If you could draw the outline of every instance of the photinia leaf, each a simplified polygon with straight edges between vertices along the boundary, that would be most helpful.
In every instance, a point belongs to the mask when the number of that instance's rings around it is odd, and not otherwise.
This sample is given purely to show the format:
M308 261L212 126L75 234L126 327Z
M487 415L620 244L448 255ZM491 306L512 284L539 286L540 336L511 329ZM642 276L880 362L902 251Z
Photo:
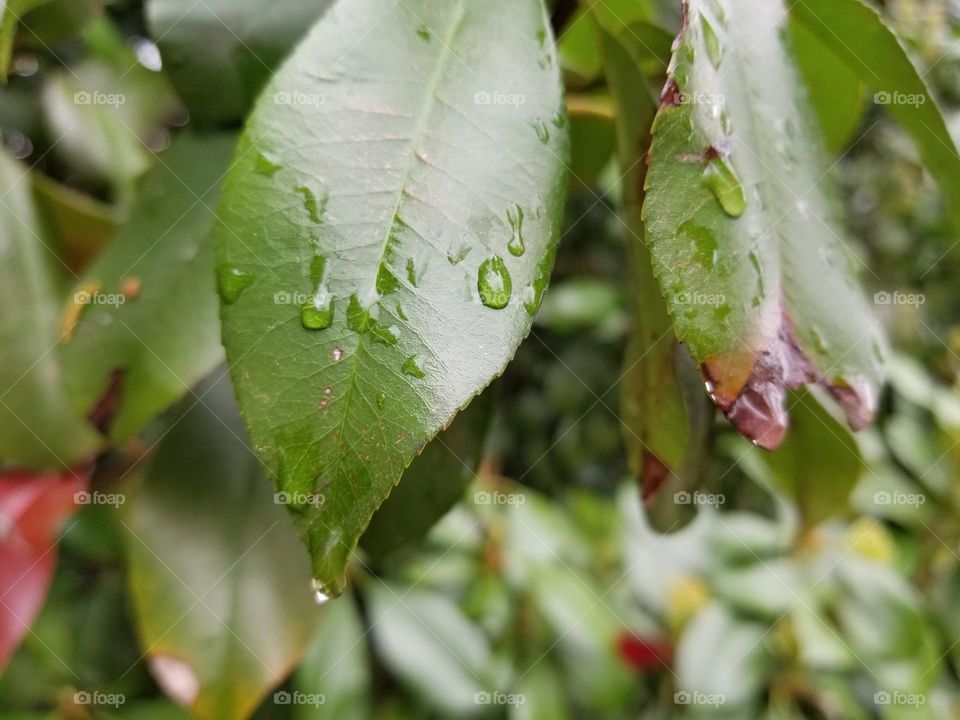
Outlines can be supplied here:
M884 106L912 137L927 168L939 184L955 225L960 228L960 156L940 110L925 81L896 35L885 23L878 12L861 0L801 0L789 6L792 18L801 23L837 56L845 61L848 71L856 74L863 84L875 90L874 102Z
M637 87L637 65L629 50L617 39L604 32L602 38L606 75L617 109L617 129L624 214L623 225L628 234L633 320L625 354L622 393L624 436L631 469L639 478L644 499L649 500L660 486L672 476L671 486L679 486L681 465L694 455L689 451L696 445L696 433L690 421L697 415L696 408L685 405L677 371L679 355L673 324L652 272L650 254L642 239L644 233L641 212L647 167L643 157L650 145L650 129L657 106L643 86Z
M139 431L147 422L170 406L223 360L219 338L218 303L215 288L213 246L209 237L220 190L236 142L233 135L180 135L160 157L157 166L140 181L140 196L127 221L103 255L82 277L68 305L79 310L77 325L69 330L69 341L64 345L65 383L75 407L86 415L93 411L112 388L118 396L108 431L114 443L121 443Z
M39 474L11 472L0 475L0 673L40 612L47 595L56 565L56 544L60 526L76 508L74 495L86 487L88 475L71 472Z
M860 429L872 420L883 372L884 338L855 280L853 257L847 252L827 173L829 167L785 33L785 4L778 0L746 0L742 2L690 0L653 130L644 218L655 270L679 335L701 368L712 397L745 437L766 448L775 448L783 440L788 424L786 389L822 382L843 406L852 427Z
M298 508L293 515L311 551L316 578L330 596L343 592L346 562L369 518L425 443L502 370L528 331L548 281L561 219L567 148L566 123L554 50L541 0L499 0L481 5L463 0L361 0L337 4L322 18L269 85L250 118L224 191L217 237L224 342L238 394L255 446L283 490L301 497L320 492L327 501L321 506Z
M0 203L0 305L17 310L0 313L0 466L6 463L37 469L66 469L93 456L101 442L91 425L71 410L60 381L62 370L57 354L59 315L62 297L59 262L47 243L31 195L27 169L0 151L0 190L4 194Z
M155 679L167 694L201 720L242 719L251 716L267 693L297 665L309 642L319 613L311 601L308 559L276 497L272 495L259 462L245 444L242 424L227 380L217 379L200 386L198 400L189 397L171 417L162 440L143 476L131 490L124 508L131 597L140 639Z

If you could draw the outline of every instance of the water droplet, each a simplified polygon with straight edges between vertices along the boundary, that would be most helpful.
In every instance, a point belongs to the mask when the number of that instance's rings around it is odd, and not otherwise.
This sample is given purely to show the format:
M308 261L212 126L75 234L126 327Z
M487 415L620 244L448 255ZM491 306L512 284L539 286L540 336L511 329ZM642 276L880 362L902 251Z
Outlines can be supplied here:
M273 161L264 153L257 153L255 165L255 169L257 173L271 178L283 167L280 164Z
M547 33L545 29L541 29L537 31L536 37L539 45L542 47L546 44Z
M731 135L733 131L733 123L731 118L729 114L726 109L722 109L720 117L721 125L723 132L727 135Z
M524 307L526 311L531 317L535 316L539 309L549 281L551 257L547 256L536 269L534 280L529 286L524 289L523 298Z
M510 274L503 260L498 255L484 261L480 266L478 280L478 289L481 300L485 306L495 309L502 309L508 305L512 292L512 283Z
M701 14L700 17L706 46L709 58L714 68L718 68L722 59L722 46L715 30L705 15Z
M376 402L379 409L383 409L386 401L386 397L384 393L381 392L376 395Z
M343 355L343 350L337 347L334 347L331 352L332 358L334 362L338 362L342 359Z
M409 319L407 315L401 306L398 303L396 306L396 314L401 320L406 321Z
M425 377L425 373L422 367L422 359L417 356L410 356L404 363L401 369L403 373L421 379Z
M314 297L313 300L303 305L301 309L301 323L304 328L310 330L320 330L328 328L332 324L334 315L334 301L324 292Z
M408 281L413 287L417 287L419 283L419 278L413 258L408 258L406 264L406 272Z
M688 220L679 225L678 232L681 238L693 242L694 246L694 253L698 261L707 268L713 268L717 262L719 251L718 243L712 231L692 220Z
M417 35L423 40L429 42L431 39L432 35L428 27L424 24L417 29Z
M378 292L383 295L396 291L400 288L400 282L390 269L385 261L379 266L376 282L376 287Z
M325 278L327 262L326 257L318 254L312 258L310 266L310 276L316 290Z
M704 182L713 193L723 209L730 217L738 218L743 215L747 207L747 199L742 185L731 165L721 155L709 161L703 171Z
M549 143L550 137L550 133L546 123L542 121L537 121L534 126L537 136L541 143L545 144Z
M754 307L759 306L765 297L765 286L763 270L761 260L758 254L754 249L749 252L749 258L757 276L757 292L752 301Z
M322 217L326 210L328 198L324 196L318 201L317 197L312 190L305 186L299 186L294 190L303 196L304 200L304 207L313 223L322 223Z
M388 327L383 325L376 325L370 331L375 341L391 346L397 344L401 334L399 327L392 325Z
M525 243L522 232L522 228L524 216L523 209L519 206L515 206L513 210L508 210L507 215L512 231L512 237L508 245L508 249L511 254L517 257L523 256L525 249Z
M357 333L363 333L375 325L376 318L374 316L374 305L365 307L361 302L357 294L353 294L350 298L347 310L347 324L350 329Z
M813 328L812 334L817 351L822 354L826 354L829 350L829 345L819 330Z
M239 298L242 293L254 281L254 276L250 273L232 265L218 267L217 276L217 285L219 294L224 303L229 304L235 303Z
M566 116L561 112L556 113L552 119L552 123L556 128L561 129L566 126Z
M318 605L323 605L331 599L331 595L321 581L317 578L312 578L311 583L311 591L314 601Z
M470 246L466 245L462 245L455 249L451 248L447 255L448 262L452 265L456 265L463 261L472 250Z

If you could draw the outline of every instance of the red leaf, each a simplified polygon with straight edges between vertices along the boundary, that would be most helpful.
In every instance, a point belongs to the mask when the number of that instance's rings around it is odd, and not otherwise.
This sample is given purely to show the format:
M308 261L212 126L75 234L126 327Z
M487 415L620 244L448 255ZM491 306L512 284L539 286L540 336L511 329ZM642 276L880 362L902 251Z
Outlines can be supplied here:
M11 656L29 630L45 601L56 565L56 540L61 523L76 509L74 494L86 488L89 478L89 471L67 473L41 473L11 472L0 475L0 673L4 669Z
M643 671L656 669L669 666L673 652L672 642L665 638L645 638L625 630L618 638L618 649L621 659L632 668Z

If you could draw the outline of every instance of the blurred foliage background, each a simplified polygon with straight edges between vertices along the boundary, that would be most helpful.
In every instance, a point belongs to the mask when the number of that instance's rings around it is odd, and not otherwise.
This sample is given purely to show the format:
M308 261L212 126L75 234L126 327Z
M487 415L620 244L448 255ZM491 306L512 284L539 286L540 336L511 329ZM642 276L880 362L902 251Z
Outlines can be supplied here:
M867 96L837 169L870 293L918 293L923 303L879 305L896 351L877 424L856 436L803 394L795 396L795 426L782 451L770 456L751 447L717 418L701 487L665 501L689 513L667 518L668 535L655 531L625 462L619 381L630 320L610 107L591 24L565 5L556 9L569 99L574 147L567 221L555 274L532 335L491 392L491 429L465 494L422 542L400 546L371 538L354 569L350 594L318 611L308 601L302 552L286 526L235 567L235 551L287 518L276 506L251 500L271 493L248 452L188 399L140 436L108 454L95 466L94 487L124 495L122 505L85 507L68 524L49 601L0 680L0 716L14 720L113 718L164 720L189 716L170 699L191 700L191 678L177 673L177 658L202 659L204 682L215 688L204 718L525 718L960 718L960 300L960 242L950 228L939 194L901 130ZM32 190L63 263L79 273L106 247L144 193L167 191L142 180L179 133L237 130L264 79L322 7L286 0L264 9L249 0L122 2L54 0L26 13L0 102L0 132L5 150L31 167ZM887 0L883 8L917 58L960 140L960 5L950 0ZM665 33L648 28L650 45L667 46L679 18L671 2L660 7ZM123 95L116 107L74 102L78 92ZM224 417L237 415L228 392L217 394ZM192 429L168 434L164 430L186 414ZM200 437L214 460L190 451ZM277 569L276 553L294 559ZM251 507L270 507L251 521Z

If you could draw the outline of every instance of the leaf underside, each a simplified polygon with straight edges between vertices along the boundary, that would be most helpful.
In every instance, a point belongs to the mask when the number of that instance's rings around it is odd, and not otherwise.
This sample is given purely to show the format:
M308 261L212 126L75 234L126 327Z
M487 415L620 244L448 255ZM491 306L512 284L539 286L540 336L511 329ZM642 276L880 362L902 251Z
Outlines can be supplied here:
M269 85L249 121L224 192L217 237L224 342L241 405L256 449L284 491L317 501L290 507L312 554L316 577L329 595L343 592L346 562L373 513L426 442L501 371L528 332L551 270L562 211L567 141L560 83L547 20L540 0L496 0L481 5L463 0L360 0L335 6L316 26Z
M745 436L769 450L779 445L788 429L787 389L822 382L842 405L853 428L864 427L872 417L881 381L886 342L855 280L856 262L847 250L827 172L829 167L785 33L786 6L778 0L690 0L654 126L644 218L655 270L679 335L699 365L715 402Z

